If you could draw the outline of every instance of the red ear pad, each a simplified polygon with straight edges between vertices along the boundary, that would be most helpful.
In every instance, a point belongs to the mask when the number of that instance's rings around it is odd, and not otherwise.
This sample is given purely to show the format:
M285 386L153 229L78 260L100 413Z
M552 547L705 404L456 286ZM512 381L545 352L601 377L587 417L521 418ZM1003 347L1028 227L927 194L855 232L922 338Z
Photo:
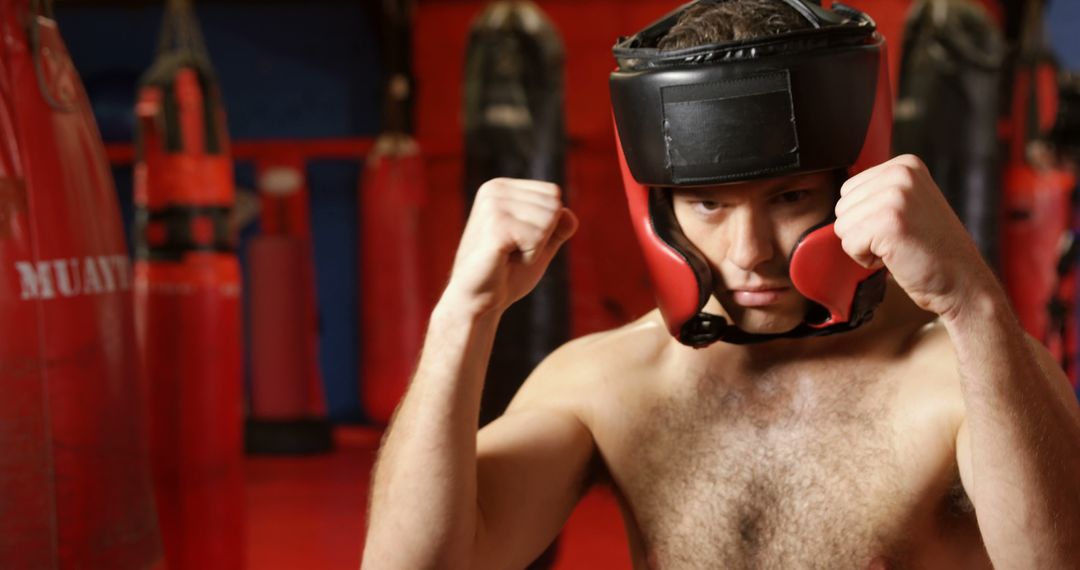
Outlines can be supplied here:
M700 293L702 289L699 284L698 277L688 259L677 249L657 234L657 228L643 219L635 223L639 239L643 245L642 249L654 287L658 305L670 333L677 338L681 336L683 327L697 315L703 304Z
M790 258L790 277L794 286L804 297L825 307L829 314L828 320L821 323L809 323L814 327L819 328L851 320L852 307L858 286L879 270L863 268L843 251L840 240L835 234L833 224L829 223L807 233L796 245Z
M633 228L641 247L662 316L669 331L676 339L680 336L684 325L693 319L704 304L703 293L711 295L711 284L703 288L699 282L700 273L696 271L693 264L699 261L689 251L686 256L676 248L678 244L670 243L665 238L676 232L664 231L664 217L660 215L661 227L656 227L650 211L650 192L648 188L636 182L628 168L616 128L616 145Z

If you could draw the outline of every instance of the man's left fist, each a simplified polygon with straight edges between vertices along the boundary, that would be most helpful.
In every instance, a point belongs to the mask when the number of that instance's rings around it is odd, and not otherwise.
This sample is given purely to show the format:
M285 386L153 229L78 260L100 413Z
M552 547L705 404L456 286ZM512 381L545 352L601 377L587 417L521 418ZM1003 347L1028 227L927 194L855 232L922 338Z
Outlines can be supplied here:
M835 231L848 255L865 267L886 267L900 286L918 306L946 318L953 317L974 294L996 288L996 281L969 235L934 182L924 164L914 155L902 155L860 173L845 182L841 189L841 197L835 208Z

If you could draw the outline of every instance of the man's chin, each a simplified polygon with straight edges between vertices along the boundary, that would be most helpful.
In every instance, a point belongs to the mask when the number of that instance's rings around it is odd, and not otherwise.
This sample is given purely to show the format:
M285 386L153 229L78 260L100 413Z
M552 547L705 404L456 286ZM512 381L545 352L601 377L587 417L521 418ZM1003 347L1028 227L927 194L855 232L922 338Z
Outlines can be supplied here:
M771 314L767 311L749 309L731 313L733 324L745 332L753 334L779 334L791 331L802 323L802 319L788 314L781 315Z
M771 323L763 324L748 324L738 323L735 325L746 333L766 335L786 333L796 328L801 322L791 322L782 324Z

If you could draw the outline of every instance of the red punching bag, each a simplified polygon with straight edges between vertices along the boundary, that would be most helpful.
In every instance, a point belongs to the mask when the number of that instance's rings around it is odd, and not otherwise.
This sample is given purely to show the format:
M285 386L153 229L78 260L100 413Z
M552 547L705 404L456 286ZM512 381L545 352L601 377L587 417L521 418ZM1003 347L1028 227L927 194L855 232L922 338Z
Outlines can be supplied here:
M132 309L130 269L115 192L101 142L86 96L53 20L41 3L24 0L0 0L0 315L0 553L0 568L95 568L128 569L160 567L162 560L146 451Z
M419 213L424 196L424 177L423 158L415 141L404 134L388 134L379 138L369 159L361 191L361 238L362 274L361 285L363 388L364 410L370 420L386 424L404 393L420 350L426 315L422 302Z
M421 275L422 259L420 215L426 194L423 156L415 139L411 136L413 89L410 28L413 0L383 1L385 59L388 72L384 96L384 128L368 161L360 192L361 258L361 357L363 409L370 421L386 424L404 393L420 350L428 308L424 300Z
M1040 171L1029 165L1013 163L1007 167L1004 180L1005 219L1003 223L1002 255L1005 286L1022 324L1027 332L1056 349L1055 355L1061 357L1057 339L1052 338L1048 309L1057 291L1059 262L1062 238L1069 226L1070 198L1072 176L1060 170Z
M1071 224L1070 196L1075 184L1074 176L1058 167L1045 141L1056 119L1058 93L1056 67L1052 58L1043 46L1042 2L1031 1L1027 10L1021 51L1013 71L1013 90L1011 100L1008 162L1004 170L1002 238L1001 244L1003 281L1021 322L1028 333L1044 342L1059 360L1066 360L1061 328L1053 325L1051 315L1060 287L1058 266L1063 252L1062 244Z
M243 568L242 393L240 305L240 275L228 219L234 200L232 166L222 109L214 75L196 32L193 16L185 2L170 2L166 11L162 47L156 61L141 81L136 109L139 131L135 200L137 207L135 289L138 334L148 385L152 461L158 510L168 565L174 569Z
M246 448L249 453L291 455L326 452L333 448L333 433L327 418L318 362L318 324L309 201L304 159L297 154L280 151L262 156L255 162L261 206L260 235L250 241L248 252L252 377L250 416L246 431Z

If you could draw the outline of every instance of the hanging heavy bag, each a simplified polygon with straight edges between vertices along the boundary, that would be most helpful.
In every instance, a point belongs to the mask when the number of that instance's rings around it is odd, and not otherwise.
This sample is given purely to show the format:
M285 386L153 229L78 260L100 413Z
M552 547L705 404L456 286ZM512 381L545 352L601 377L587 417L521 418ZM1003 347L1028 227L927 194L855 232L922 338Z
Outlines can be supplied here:
M250 310L251 396L245 435L245 448L249 454L296 455L328 452L333 448L333 432L327 416L318 358L319 334L309 197L305 159L297 153L275 152L258 157L256 168L261 207L260 234L250 241L247 253L249 306Z
M419 354L428 310L423 301L420 211L424 201L425 183L423 157L415 140L404 134L384 134L377 141L367 163L361 189L361 265L363 278L360 285L362 300L362 367L364 410L369 420L379 424L388 423L407 386Z
M140 569L160 566L162 559L151 486L132 316L130 270L113 182L86 95L46 4L21 0L0 0L0 275L0 451L0 568L85 568Z
M383 129L368 159L361 185L359 203L361 266L361 348L363 409L370 422L386 424L404 393L419 353L429 308L423 296L422 273L423 256L421 212L426 196L423 154L411 134L414 81L411 70L411 0L384 0L384 50L387 73L384 96Z
M1058 87L1055 62L1045 47L1042 18L1042 3L1034 0L1027 7L1019 54L1014 65L1010 107L1008 159L1004 172L1002 239L1002 279L1022 325L1030 334L1044 342L1059 360L1065 359L1060 327L1054 325L1055 295L1059 288L1059 267L1064 239L1071 224L1070 197L1076 177L1058 166L1047 144L1047 136L1056 120Z
M994 267L998 265L999 219L1000 197L998 135L999 100L997 96L1005 57L1005 46L1000 32L981 5L967 0L923 0L914 4L906 24L900 74L898 99L894 114L894 152L915 154L923 160L988 262Z
M1058 97L1057 114L1054 125L1049 136L1062 161L1070 166L1073 171L1080 169L1080 72L1061 72L1058 77Z
M556 30L539 8L527 1L500 1L490 4L472 25L466 57L464 103L466 168L465 173L466 200L470 208L478 188L491 178L506 177L543 180L562 185L565 180L565 130L563 114L563 46ZM503 313L487 373L481 407L481 425L500 416L525 379L540 361L567 339L569 332L569 297L566 253L558 253L533 291Z
M1074 185L1070 198L1071 227L1068 232L1068 246L1064 248L1058 264L1059 286L1050 308L1050 329L1060 337L1063 366L1074 387L1080 386L1080 362L1077 357L1080 352L1080 315L1076 314L1079 308L1076 302L1080 280L1078 276L1078 257L1080 253L1080 217L1078 213L1080 197L1080 186ZM1049 137L1061 166L1075 177L1080 170L1080 73L1059 73L1057 116Z
M136 239L135 290L138 337L148 382L151 447L157 505L168 565L173 569L243 568L242 393L240 303L240 274L228 219L234 200L232 166L218 86L187 0L169 1L165 13L158 56L140 82L136 111L138 123L138 159L135 171Z

